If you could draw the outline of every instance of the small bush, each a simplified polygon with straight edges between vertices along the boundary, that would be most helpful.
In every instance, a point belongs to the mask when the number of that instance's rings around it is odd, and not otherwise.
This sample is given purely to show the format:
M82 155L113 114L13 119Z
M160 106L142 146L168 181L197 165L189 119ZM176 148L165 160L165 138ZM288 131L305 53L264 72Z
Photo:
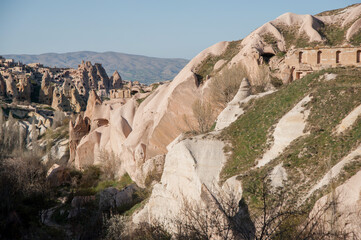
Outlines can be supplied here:
M104 220L105 231L105 235L104 240L118 240L123 239L124 235L125 225L126 219L124 216L120 215L116 214L118 215L113 215L109 218Z
M271 83L274 87L278 88L282 86L283 84L282 80L278 78L272 77L271 78Z
M80 181L80 187L84 188L95 187L98 183L100 179L101 173L102 175L101 169L97 166L92 165L85 168L81 178Z
M277 52L276 56L281 58L285 56L286 54L286 52L282 51L278 52Z

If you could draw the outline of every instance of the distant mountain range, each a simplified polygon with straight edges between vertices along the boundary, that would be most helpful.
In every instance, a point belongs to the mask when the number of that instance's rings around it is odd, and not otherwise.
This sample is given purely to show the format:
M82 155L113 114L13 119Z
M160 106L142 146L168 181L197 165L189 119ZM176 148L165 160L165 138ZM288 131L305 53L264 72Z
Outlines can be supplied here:
M16 61L20 61L26 64L37 62L49 66L77 68L81 61L90 61L93 63L101 63L110 77L116 69L124 80L136 80L148 84L159 81L172 80L181 69L187 64L189 60L177 58L159 58L113 52L105 52L101 53L88 51L79 51L81 52L57 53L48 53L36 55L20 54L15 54L1 55L6 58L11 58Z

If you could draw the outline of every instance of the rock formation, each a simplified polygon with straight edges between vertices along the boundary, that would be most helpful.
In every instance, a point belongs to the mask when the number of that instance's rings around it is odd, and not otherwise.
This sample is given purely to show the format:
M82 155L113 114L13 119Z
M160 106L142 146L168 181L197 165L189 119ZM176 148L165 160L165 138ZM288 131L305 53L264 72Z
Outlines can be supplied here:
M112 76L111 78L112 86L114 89L118 89L123 87L123 84L122 79L118 72L116 71L115 71Z
M31 100L31 96L32 88L30 82L28 78L23 78L25 79L21 79L17 85L18 91L18 99L22 101L25 101L30 102Z
M69 99L65 97L61 88L60 87L56 87L53 91L52 104L52 108L58 111L69 111L71 110L70 107Z
M184 115L188 116L189 121L195 121L192 112L192 105L195 100L202 96L203 89L207 86L197 87L197 78L193 71L204 59L211 54L216 56L222 54L228 46L228 42L221 42L202 52L185 67L171 83L164 84L160 86L144 100L136 111L136 101L131 98L124 105L110 104L95 105L92 113L87 111L86 116L90 116L91 128L91 132L81 140L76 150L75 165L79 167L98 162L98 157L101 149L112 152L121 159L121 167L118 173L120 175L126 171L138 185L144 186L145 179L139 176L141 165L154 157L164 155L167 151L166 146L176 138L180 134L182 130L188 130L188 126L184 121Z
M97 95L95 90L91 90L89 94L89 96L86 109L84 116L85 118L92 119L92 115L95 107L97 105L101 105L102 103L101 99Z
M6 95L6 84L1 74L0 75L0 97L5 97Z
M16 99L18 96L18 91L17 89L15 80L13 79L12 75L8 75L10 76L6 79L6 93L7 97Z
M51 78L48 72L45 72L42 78L41 87L39 95L39 101L43 103L51 105L52 104L53 90L52 86L51 85Z
M108 91L110 87L110 80L101 64L97 63L96 62L93 66L90 61L86 61L84 64L84 60L81 65L79 65L78 71L82 72L81 73L81 77L80 78L83 83L84 81L84 87L88 87L90 89L85 89L88 90L92 89L97 90L103 90Z
M85 135L89 133L90 129L89 121L86 117L85 119L79 114L74 124L71 120L69 123L69 150L70 154L69 159L69 163L72 164L74 163L76 151L78 145L80 141Z

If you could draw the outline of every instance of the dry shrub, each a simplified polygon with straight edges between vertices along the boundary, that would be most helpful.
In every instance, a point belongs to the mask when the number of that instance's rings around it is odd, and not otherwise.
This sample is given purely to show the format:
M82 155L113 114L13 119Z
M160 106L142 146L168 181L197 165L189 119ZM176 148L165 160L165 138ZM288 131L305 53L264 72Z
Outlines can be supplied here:
M265 90L267 85L271 82L270 71L268 66L263 64L259 66L259 70L255 76L252 76L252 85L251 90L252 94L255 94L266 91Z
M3 174L7 174L8 179L13 183L14 190L20 191L26 196L35 193L39 192L43 192L47 187L46 180L46 170L45 166L41 162L41 158L37 155L30 152L25 152L18 156L3 159L2 162Z
M105 231L105 235L104 240L117 240L124 239L124 235L126 218L124 216L117 214L113 215L112 214L109 218L104 220Z
M198 99L192 104L192 108L193 114L197 122L198 126L198 132L203 133L207 132L211 129L214 119L213 115L214 115L212 107L210 103L206 101L202 101Z
M0 108L0 157L5 157L11 154L15 151L22 152L25 144L26 133L22 128L18 122L14 118L11 112L10 111L8 119L6 122L3 113L1 106Z
M224 108L228 102L232 100L236 94L243 78L248 78L248 74L247 70L244 65L240 63L230 68L226 67L219 73L221 74L216 75L210 84L211 101L217 103L220 107Z
M320 206L314 214L310 215L307 206L303 207L296 204L298 197L290 195L290 192L280 188L275 191L271 189L267 179L263 177L262 185L257 187L261 194L260 202L250 210L244 198L238 202L232 194L228 196L223 192L212 192L208 190L202 192L202 200L208 203L205 207L183 199L183 206L176 222L177 231L177 239L256 239L260 240L265 239L315 239L319 240L324 239L355 239L354 232L336 227L337 221L340 217L335 209L339 200L337 195L334 196Z
M118 168L119 168L118 163L119 165L120 161L118 161L118 157L116 155L113 151L110 151L102 150L99 156L100 168L103 174L104 179L107 180L114 180L116 176Z

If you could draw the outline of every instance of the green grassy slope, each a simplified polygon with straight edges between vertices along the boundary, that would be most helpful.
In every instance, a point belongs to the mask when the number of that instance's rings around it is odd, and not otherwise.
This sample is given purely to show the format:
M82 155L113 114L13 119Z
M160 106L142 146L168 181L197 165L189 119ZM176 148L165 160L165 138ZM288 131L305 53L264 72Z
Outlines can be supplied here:
M302 195L308 192L312 186L318 182L328 170L361 143L361 119L357 120L353 127L338 136L332 133L335 128L348 113L361 104L361 69L353 68L335 68L314 73L281 88L278 92L250 102L246 108L246 113L222 132L222 138L232 144L231 149L224 149L227 151L231 150L232 154L222 170L221 177L223 181L232 176L241 174L245 198L257 198L254 191L261 182L261 178L276 165L282 162L289 176L288 183L291 191L297 191L297 195ZM308 93L313 97L305 108L311 109L306 128L309 134L296 140L277 158L261 169L251 169L256 163L256 159L260 158L269 147L267 141L273 132L274 127L281 117L285 114ZM357 160L345 168L337 182L339 184L361 169L361 161ZM324 73L337 73L337 78L330 81L321 80ZM328 189L325 188L315 194L320 194Z

